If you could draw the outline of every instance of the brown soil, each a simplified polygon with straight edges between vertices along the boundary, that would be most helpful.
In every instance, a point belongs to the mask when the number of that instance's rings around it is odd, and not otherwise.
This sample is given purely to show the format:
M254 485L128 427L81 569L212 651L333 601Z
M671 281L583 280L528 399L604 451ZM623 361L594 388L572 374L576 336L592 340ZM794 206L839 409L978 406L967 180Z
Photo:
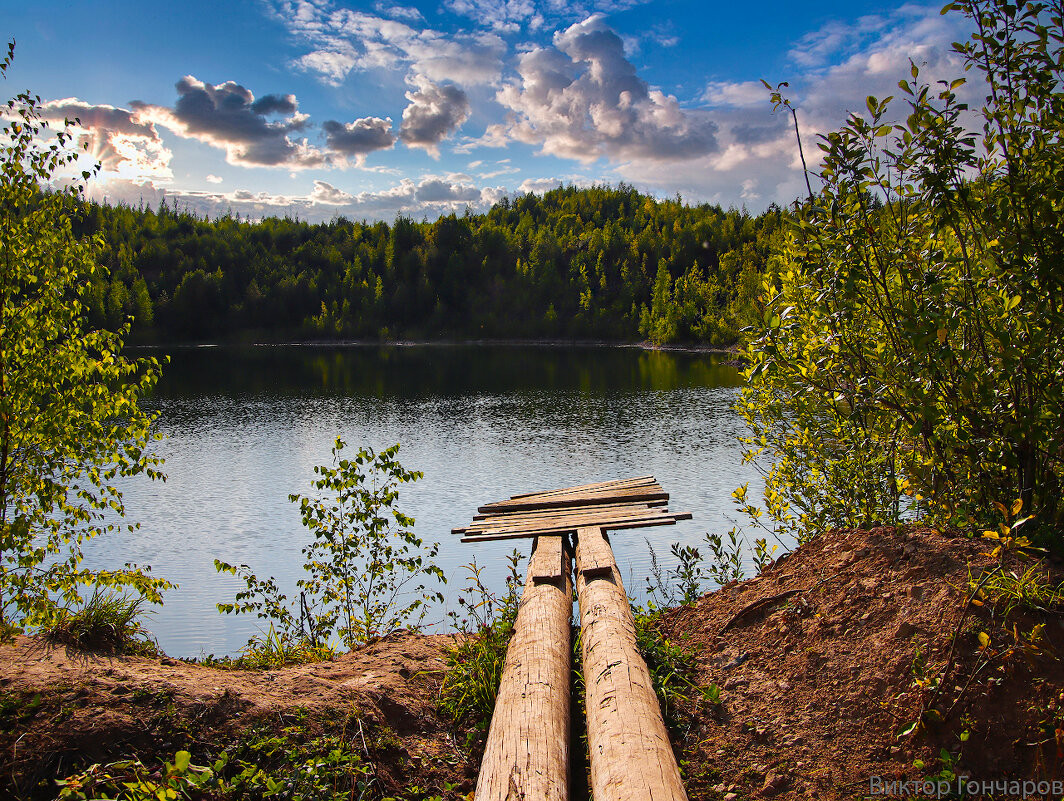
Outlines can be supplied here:
M454 727L435 714L435 701L445 669L444 652L454 638L438 635L397 634L328 662L264 671L223 670L174 660L86 654L21 636L13 645L0 646L0 696L5 702L0 715L0 795L47 798L54 795L55 780L89 764L139 756L146 765L173 758L175 750L188 749L196 763L206 764L258 723L281 730L296 720L306 720L311 734L340 732L373 762L381 788L392 791L414 784L441 789L446 781L471 791L476 773L456 741ZM34 707L31 700L39 692L42 701Z
M979 781L1057 779L1063 776L1064 667L1057 657L1064 647L1064 617L1016 612L1006 616L991 603L968 606L970 578L996 565L986 541L944 536L929 531L883 528L870 531L833 532L799 549L755 579L727 586L702 598L694 607L670 611L664 628L699 654L697 683L721 687L720 705L702 704L680 744L691 798L764 797L839 799L867 796L890 782L938 777L944 767ZM954 662L938 694L919 680L942 676L955 640ZM1023 645L1024 634L1038 623L1047 623L1039 648ZM912 735L898 736L909 724L924 720ZM992 637L988 649L981 650L980 631ZM902 796L923 795L898 785ZM1052 581L1061 582L1060 570L1052 569ZM1017 574L1031 564L1016 561Z
M675 740L691 799L798 798L840 799L867 796L873 775L886 782L927 777L943 769L940 749L945 748L957 771L977 779L1054 779L1064 776L1064 667L1055 655L1064 647L1064 624L1058 615L1016 611L1008 617L991 603L968 606L970 577L993 565L986 543L922 531L885 529L832 533L804 546L758 577L704 596L695 606L667 612L662 625L666 634L697 652L697 683L721 687L721 703L688 706ZM172 758L175 750L186 747L199 764L232 746L253 724L283 727L298 716L322 732L341 733L372 761L383 789L419 786L453 799L473 790L477 765L465 748L465 736L435 711L449 637L402 634L325 663L261 672L222 670L173 660L85 654L26 638L0 648L0 796L49 797L56 779L88 764L138 755L146 764ZM953 649L954 661L939 694L919 682L941 676ZM1025 645L1024 635L1037 623L1046 623L1039 648ZM908 724L922 720L915 734L898 736ZM982 631L992 638L984 651L978 637Z

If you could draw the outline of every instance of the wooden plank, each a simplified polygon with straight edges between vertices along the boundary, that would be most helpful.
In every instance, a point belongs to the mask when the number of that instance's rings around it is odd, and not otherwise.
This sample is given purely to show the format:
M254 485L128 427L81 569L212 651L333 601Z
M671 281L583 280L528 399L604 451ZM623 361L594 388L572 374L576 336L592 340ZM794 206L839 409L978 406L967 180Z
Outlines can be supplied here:
M490 524L471 528L470 533L503 532L525 530L545 530L570 531L585 525L597 525L608 527L613 523L627 521L634 519L656 519L662 517L672 517L666 509L645 509L626 512L618 511L602 514L589 513L553 518L537 518L505 524Z
M581 511L582 509L593 510L616 508L648 507L665 506L668 501L619 501L615 503L603 504L589 504L584 507L573 507L557 509L543 509L500 512L480 513L473 515L473 522L484 520L502 520L530 515L563 515Z
M563 535L548 535L546 536L538 536L533 547L534 553L539 554L539 558L530 567L529 575L534 583L550 582L559 583L563 577L563 562L570 561L564 557Z
M533 553L513 636L508 647L500 686L475 791L476 801L513 801L520 799L543 801L567 801L569 792L570 744L571 613L572 607L571 556L563 550L562 578L558 583L537 583L533 576L550 569L545 563L553 563L556 553L549 540L560 541L560 537L540 538Z
M581 619L581 634L590 761L591 794L598 801L686 801L686 796L647 668L636 646L635 628L627 597L614 561L606 573L589 575L583 571L601 544L612 554L599 529L583 528L578 531L577 560L577 587Z
M588 490L600 490L605 488L656 483L653 475L647 475L632 478L607 481L545 491L526 493L521 493L511 496L511 500L548 496L556 494L576 492Z
M478 512L485 513L501 511L514 511L556 508L613 503L621 500L630 501L643 501L668 500L670 495L662 490L651 488L633 488L596 496L588 495L560 495L541 500L521 500L501 501L478 508Z
M573 521L587 520L587 525L595 524L589 521L604 521L623 520L639 517L652 517L666 516L684 513L671 513L666 506L659 507L618 509L600 512L589 510L554 516L531 516L499 522L491 521L481 521L476 525L470 526L468 530L507 530L523 528L527 529L558 524L566 524L566 528L580 527L579 524L573 525Z
M667 502L660 501L617 504L606 506L593 506L575 507L551 510L538 510L515 513L480 515L469 525L452 529L452 534L463 534L494 527L509 527L539 520L556 520L597 513L608 514L626 511L667 511Z
M571 528L555 527L535 530L515 530L496 533L472 534L463 536L460 541L464 543L471 543L524 538L575 530ZM691 519L691 513L679 513L652 518L637 518L626 521L616 521L602 526L603 529L611 531L667 525L672 525L678 520Z
M493 517L472 523L466 530L481 529L524 528L532 528L539 524L549 524L581 519L607 519L616 517L649 516L669 513L665 506L651 507L645 504L630 504L619 506L612 506L608 508L584 507L561 510L556 513L533 512L500 519Z

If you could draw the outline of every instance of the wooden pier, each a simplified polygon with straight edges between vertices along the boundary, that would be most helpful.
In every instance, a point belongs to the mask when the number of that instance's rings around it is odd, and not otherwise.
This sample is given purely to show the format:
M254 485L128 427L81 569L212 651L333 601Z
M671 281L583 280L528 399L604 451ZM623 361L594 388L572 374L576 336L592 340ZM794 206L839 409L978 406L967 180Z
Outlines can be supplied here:
M534 537L527 579L506 659L475 794L476 801L568 801L570 781L570 711L572 568L574 552L582 634L582 650L592 793L596 801L687 801L648 670L636 646L634 621L606 531L673 524L692 515L667 511L668 496L651 475L520 495L481 507L470 526L454 529L464 543Z

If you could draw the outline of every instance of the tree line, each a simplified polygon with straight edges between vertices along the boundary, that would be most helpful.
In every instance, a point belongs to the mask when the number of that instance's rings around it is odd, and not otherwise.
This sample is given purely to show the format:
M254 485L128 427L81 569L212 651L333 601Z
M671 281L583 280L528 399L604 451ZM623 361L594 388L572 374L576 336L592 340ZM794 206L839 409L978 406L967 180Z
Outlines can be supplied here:
M100 271L84 299L92 326L113 329L133 317L132 340L161 342L290 337L332 339L546 338L726 345L736 342L742 329L759 319L756 303L767 255L779 237L786 212L774 206L759 216L719 206L653 198L624 185L561 189L500 200L485 214L446 215L431 223L400 216L392 223L353 222L343 218L317 225L285 217L252 222L231 214L212 220L164 203L155 208L85 204L77 224L79 234L101 236Z

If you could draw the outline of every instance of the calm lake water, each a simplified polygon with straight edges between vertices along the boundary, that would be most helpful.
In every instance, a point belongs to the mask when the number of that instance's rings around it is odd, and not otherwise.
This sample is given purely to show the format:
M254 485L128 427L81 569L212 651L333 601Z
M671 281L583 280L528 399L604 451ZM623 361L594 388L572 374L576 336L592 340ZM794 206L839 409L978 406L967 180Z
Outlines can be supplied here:
M220 615L214 604L231 600L243 583L214 571L213 559L249 564L260 577L275 576L284 591L294 588L308 537L289 493L309 493L315 465L329 462L333 440L340 435L352 451L365 444L378 450L399 442L402 466L424 472L424 479L404 487L398 507L416 518L415 531L426 540L441 542L438 563L448 577L447 604L453 604L468 575L463 568L475 557L492 587L503 587L506 555L517 547L527 556L530 540L464 545L449 530L469 522L479 505L518 493L652 473L671 495L670 508L695 515L676 526L617 532L612 538L629 594L642 597L650 565L648 538L666 565L670 542L697 544L707 531L727 531L733 511L730 494L741 483L759 484L751 467L743 467L737 438L743 426L731 408L741 376L714 355L600 347L418 345L414 346L275 346L174 349L150 405L158 409L166 483L136 479L123 485L129 518L142 524L134 534L109 535L89 544L87 565L113 567L128 561L151 565L155 573L179 584L148 622L166 653L177 656L235 653L260 626L254 618ZM434 608L429 617L446 630L445 608Z

